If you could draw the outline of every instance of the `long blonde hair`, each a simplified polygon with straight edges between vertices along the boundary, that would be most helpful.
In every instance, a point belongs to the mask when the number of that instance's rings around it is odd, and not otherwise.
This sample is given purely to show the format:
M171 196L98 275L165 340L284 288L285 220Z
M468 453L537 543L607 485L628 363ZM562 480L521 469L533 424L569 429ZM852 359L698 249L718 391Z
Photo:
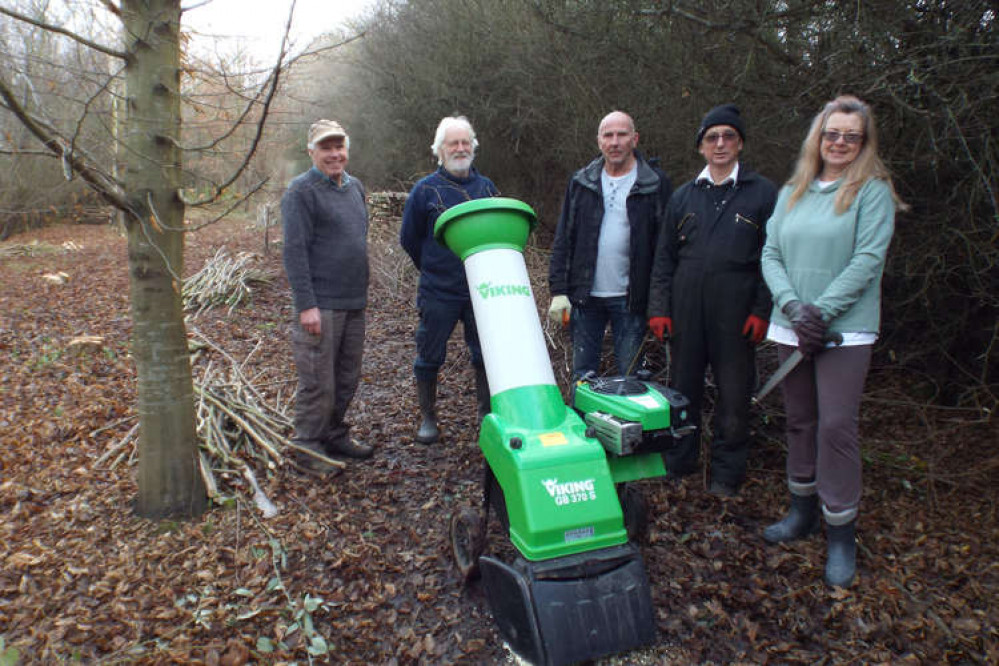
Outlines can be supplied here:
M816 115L802 144L794 172L786 184L793 188L788 203L788 209L793 207L820 173L823 165L820 149L821 137L829 117L834 113L858 114L862 119L864 139L859 154L843 173L842 182L835 199L835 210L838 215L844 213L854 201L861 187L872 178L883 180L888 184L897 208L904 210L908 208L895 191L889 170L878 155L878 141L876 127L870 106L852 95L842 95L827 103L820 113Z

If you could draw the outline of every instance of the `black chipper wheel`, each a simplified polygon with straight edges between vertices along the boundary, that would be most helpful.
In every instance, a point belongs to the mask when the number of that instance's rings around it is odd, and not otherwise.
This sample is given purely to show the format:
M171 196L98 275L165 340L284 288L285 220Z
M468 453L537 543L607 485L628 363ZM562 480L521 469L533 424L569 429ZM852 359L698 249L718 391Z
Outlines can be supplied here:
M452 556L465 584L469 583L479 577L479 558L484 551L486 542L483 515L480 511L472 508L467 507L455 511L451 515L449 523L449 532Z
M641 490L631 483L623 483L619 488L619 497L626 529L630 540L639 544L644 543L649 528L648 509L648 504Z

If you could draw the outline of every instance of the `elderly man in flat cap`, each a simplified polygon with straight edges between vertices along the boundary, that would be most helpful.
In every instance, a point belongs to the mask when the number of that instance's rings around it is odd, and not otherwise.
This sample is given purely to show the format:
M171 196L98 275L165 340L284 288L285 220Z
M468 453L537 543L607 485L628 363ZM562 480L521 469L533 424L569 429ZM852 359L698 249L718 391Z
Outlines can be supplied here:
M719 398L714 409L709 492L720 497L734 497L744 480L749 442L748 417L754 370L754 349L766 333L771 305L770 293L761 276L760 261L766 223L774 208L777 193L773 183L738 161L747 135L739 108L729 103L709 110L696 134L696 146L707 163L699 175L676 190L667 207L665 229L660 236L652 271L648 316L650 329L661 340L667 334L672 340L672 385L690 399L691 418L700 426L700 410L704 388L706 367L710 367ZM685 437L665 455L667 470L675 479L698 471L700 427L696 433Z
M314 166L291 181L281 203L284 238L283 257L296 315L292 324L292 343L298 379L294 417L294 445L335 458L369 458L373 448L350 438L345 415L359 383L364 339L369 269L367 253L368 217L363 183L346 173L350 139L339 123L329 120L318 120L309 128L307 148ZM299 456L306 470L331 475L340 469L314 456Z

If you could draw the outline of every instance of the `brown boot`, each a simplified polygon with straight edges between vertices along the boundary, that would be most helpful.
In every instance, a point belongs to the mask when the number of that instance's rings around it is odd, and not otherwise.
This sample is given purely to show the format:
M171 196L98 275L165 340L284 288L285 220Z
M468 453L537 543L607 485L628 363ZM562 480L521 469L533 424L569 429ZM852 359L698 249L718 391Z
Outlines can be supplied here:
M329 477L338 475L343 470L343 463L329 459L322 446L314 442L294 442L288 442L294 453L290 460L297 471L308 474Z
M347 437L337 440L328 440L324 442L324 448L327 454L336 457L341 456L356 459L366 459L371 457L373 453L373 447L362 443L355 439Z

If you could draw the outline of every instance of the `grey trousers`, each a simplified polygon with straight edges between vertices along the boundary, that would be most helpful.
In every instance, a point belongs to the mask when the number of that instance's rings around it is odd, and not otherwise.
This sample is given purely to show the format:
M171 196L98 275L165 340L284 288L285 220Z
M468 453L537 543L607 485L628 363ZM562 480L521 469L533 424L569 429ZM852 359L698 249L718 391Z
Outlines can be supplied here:
M365 329L365 310L356 310L321 310L321 331L318 337L305 332L297 318L292 325L292 347L298 378L294 415L295 441L304 444L322 445L324 441L336 442L346 440L350 429L343 419L356 391L360 378Z
M855 513L860 502L862 467L858 431L860 403L871 356L871 344L826 349L810 359L804 359L785 379L782 385L786 412L786 433L788 445L787 473L790 480L796 482L816 481L818 494L826 512L837 514L845 512ZM795 350L794 346L778 345L778 357L781 363Z

